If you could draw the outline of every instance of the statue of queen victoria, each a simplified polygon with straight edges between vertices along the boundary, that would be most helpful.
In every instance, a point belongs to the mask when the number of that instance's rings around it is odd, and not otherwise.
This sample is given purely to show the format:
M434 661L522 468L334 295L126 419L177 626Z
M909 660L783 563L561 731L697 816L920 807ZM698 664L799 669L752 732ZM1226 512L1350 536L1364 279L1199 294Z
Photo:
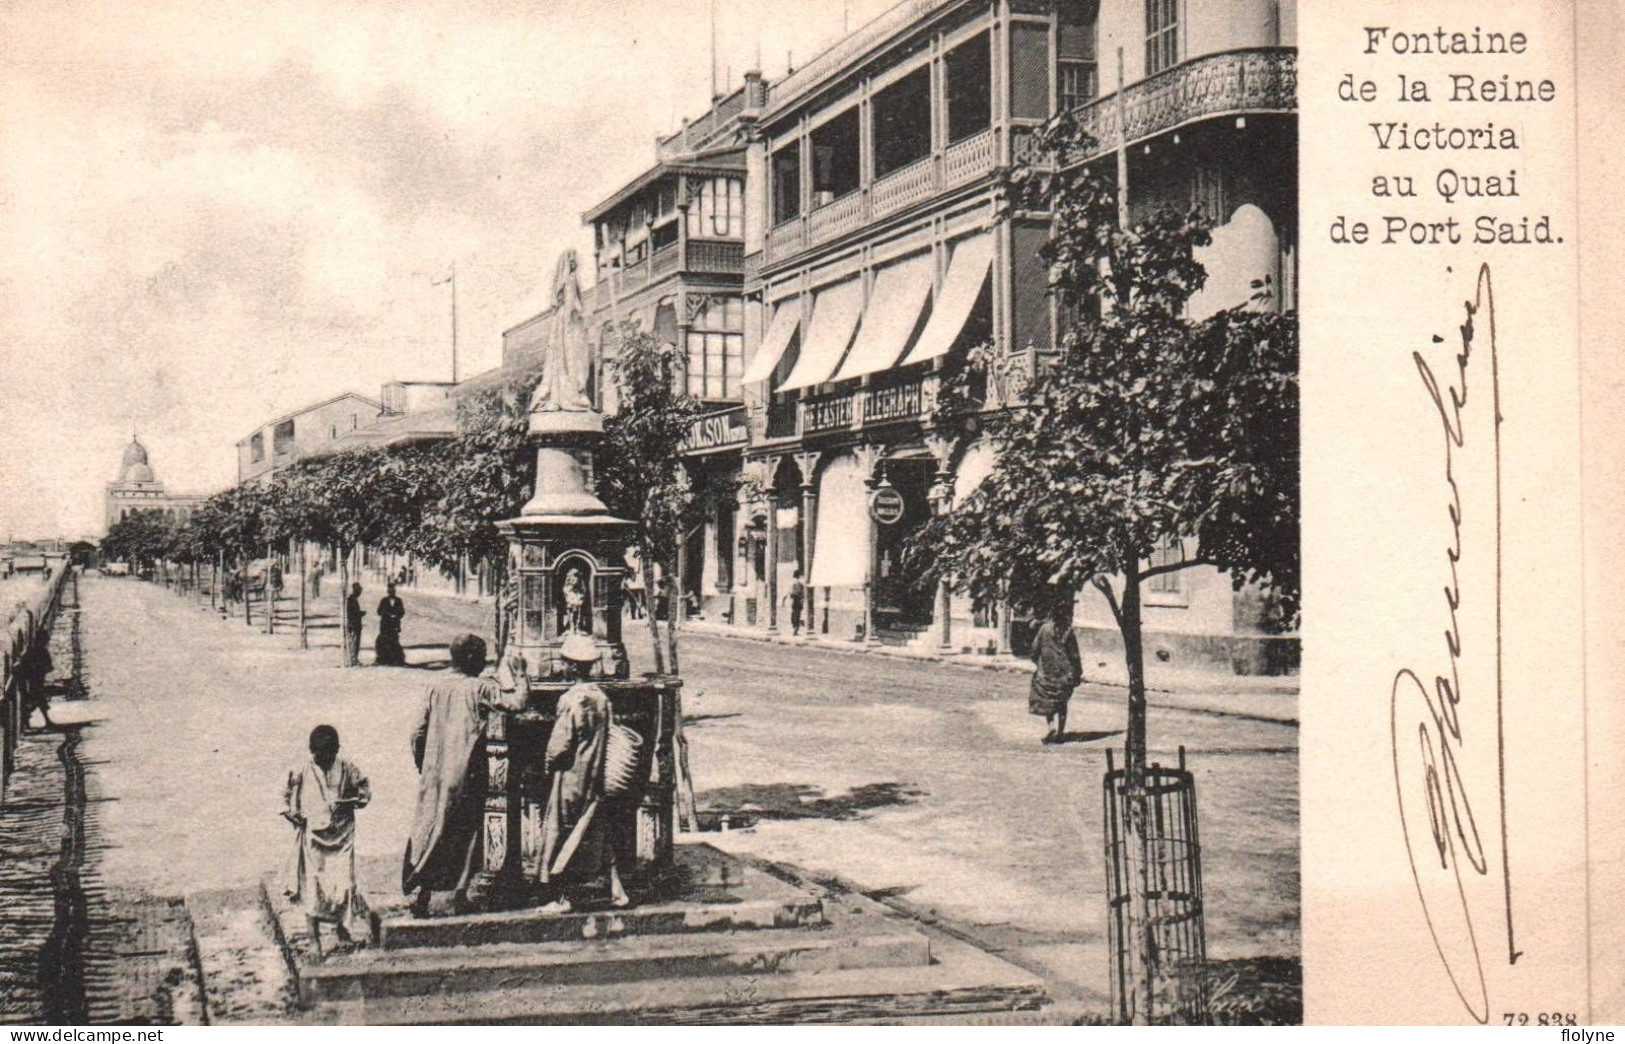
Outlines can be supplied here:
M542 354L542 377L531 398L529 413L592 411L593 361L579 282L576 251L570 248L561 254L557 262L553 284L553 312Z

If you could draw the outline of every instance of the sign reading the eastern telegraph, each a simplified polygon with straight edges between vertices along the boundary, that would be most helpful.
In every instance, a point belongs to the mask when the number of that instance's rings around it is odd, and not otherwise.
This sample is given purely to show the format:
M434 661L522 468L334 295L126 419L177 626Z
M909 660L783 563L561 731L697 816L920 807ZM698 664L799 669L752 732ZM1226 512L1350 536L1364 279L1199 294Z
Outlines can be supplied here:
M892 525L901 520L905 512L905 502L901 493L892 486L881 486L870 495L869 508L871 517L877 522L883 525Z
M702 452L743 444L747 441L748 431L744 407L737 407L726 411L705 416L693 422L681 446L682 452Z

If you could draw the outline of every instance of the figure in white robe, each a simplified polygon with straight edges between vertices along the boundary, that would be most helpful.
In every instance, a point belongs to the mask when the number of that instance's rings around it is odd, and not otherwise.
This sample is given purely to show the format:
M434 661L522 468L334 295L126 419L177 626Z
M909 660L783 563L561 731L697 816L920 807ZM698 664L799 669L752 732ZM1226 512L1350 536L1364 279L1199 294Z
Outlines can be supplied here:
M357 886L355 864L355 812L371 801L370 781L351 761L340 757L337 731L324 724L311 732L309 758L289 770L285 789L283 815L295 828L294 847L289 864L285 892L291 902L305 914L315 956L321 958L320 924L333 923L340 941L349 941L353 935L367 935L367 909Z

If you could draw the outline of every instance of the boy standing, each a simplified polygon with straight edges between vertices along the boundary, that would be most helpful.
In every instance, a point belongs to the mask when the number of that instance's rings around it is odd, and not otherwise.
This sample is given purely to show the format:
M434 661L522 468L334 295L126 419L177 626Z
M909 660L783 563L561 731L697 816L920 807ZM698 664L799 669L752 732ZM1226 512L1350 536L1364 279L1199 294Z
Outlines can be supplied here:
M333 924L339 941L350 942L354 933L367 933L366 908L357 887L354 854L355 811L366 806L371 800L370 782L352 762L339 757L339 734L331 725L318 725L309 736L310 758L288 772L283 815L295 828L295 847L285 888L288 898L304 912L317 961L323 957L319 925L324 922Z

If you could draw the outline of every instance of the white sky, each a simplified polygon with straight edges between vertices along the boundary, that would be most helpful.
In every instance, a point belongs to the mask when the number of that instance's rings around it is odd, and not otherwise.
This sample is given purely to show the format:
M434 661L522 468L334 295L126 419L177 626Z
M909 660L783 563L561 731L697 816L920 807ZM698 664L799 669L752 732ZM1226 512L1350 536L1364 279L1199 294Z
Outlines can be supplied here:
M114 478L132 428L138 429L160 478L173 491L211 492L235 480L235 442L272 416L349 389L373 396L387 379L446 379L450 366L447 288L431 286L457 258L460 370L465 376L499 363L501 331L539 310L558 250L589 247L579 214L653 162L653 139L707 108L710 1L458 0L263 0L178 2L11 0L0 9L0 538L99 533L104 483ZM718 76L727 88L760 59L769 78L782 76L789 51L799 66L842 35L841 0L717 0ZM847 0L853 29L895 0Z

